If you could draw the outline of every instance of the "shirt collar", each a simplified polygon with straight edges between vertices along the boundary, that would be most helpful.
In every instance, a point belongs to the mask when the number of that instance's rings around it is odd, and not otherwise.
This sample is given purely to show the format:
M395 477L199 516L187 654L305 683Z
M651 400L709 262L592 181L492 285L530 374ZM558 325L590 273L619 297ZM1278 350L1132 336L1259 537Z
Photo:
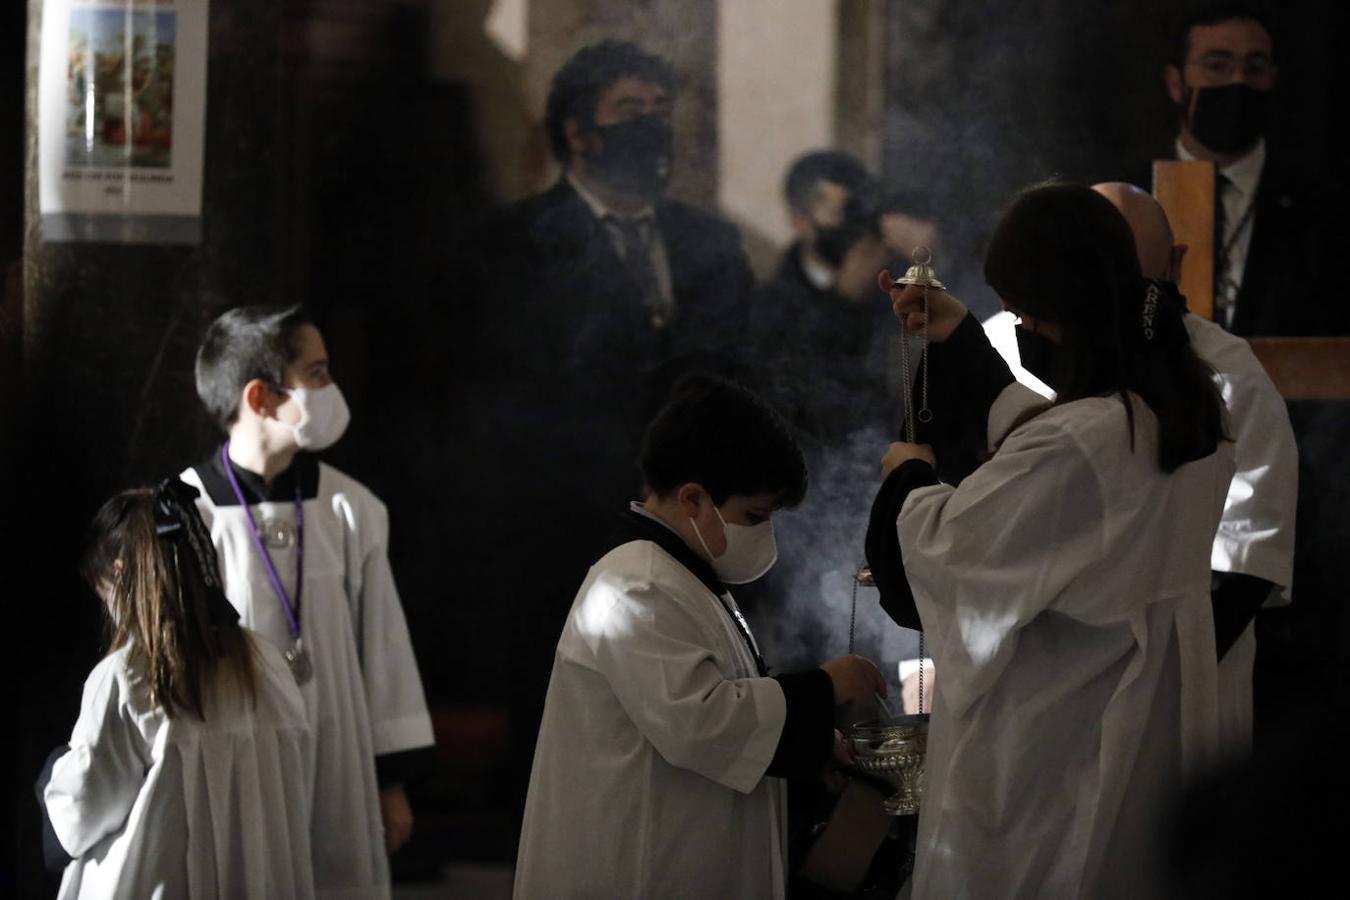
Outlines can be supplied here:
M648 219L654 215L654 207L650 204L630 216L624 216L612 210L582 184L581 180L575 177L569 169L564 176L568 182L581 198L597 219L602 221L611 217L638 220Z
M675 529L637 503L633 503L621 518L619 530L610 546L616 547L634 540L648 540L658 545L697 578L716 596L720 597L729 593L711 565L696 553Z
M1219 170L1242 195L1249 198L1254 196L1266 158L1266 145L1262 137L1252 151L1230 165ZM1183 146L1179 137L1176 142L1177 159L1191 161L1197 158Z
M680 534L672 526L646 508L642 502L638 501L630 501L630 511L658 523L675 534Z
M301 451L296 454L291 465L269 484L258 474L245 469L231 461L231 468L249 505L267 502L289 502L294 501L298 479L302 499L307 500L317 496L320 471L317 458L312 454ZM212 504L219 507L240 505L224 468L221 449L218 447L212 455L194 467Z
M833 287L836 279L837 271L815 258L803 244L799 254L799 261L803 274L809 283L818 291L830 291Z

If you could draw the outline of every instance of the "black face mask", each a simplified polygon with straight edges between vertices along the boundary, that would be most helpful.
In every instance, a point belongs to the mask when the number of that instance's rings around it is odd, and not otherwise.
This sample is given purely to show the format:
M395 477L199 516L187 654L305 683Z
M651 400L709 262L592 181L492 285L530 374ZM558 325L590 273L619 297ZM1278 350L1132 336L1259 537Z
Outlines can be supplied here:
M833 267L838 268L850 248L866 235L868 229L865 223L847 223L829 228L815 226L814 249L819 256Z
M1057 344L1044 336L1017 325L1015 331L1021 365L1047 385L1058 392L1061 388L1057 384L1055 359L1057 348Z
M879 221L880 211L878 197L882 190L871 179L852 187L844 205L842 222L835 226L827 227L812 221L815 237L813 244L816 253L833 267L838 268L847 252L856 244L868 235L879 235Z
M1190 131L1201 144L1218 154L1233 155L1254 146L1263 134L1268 122L1270 91L1259 90L1244 83L1239 82L1217 87L1188 88L1183 96L1182 114Z
M657 116L645 115L616 124L596 127L592 129L602 140L601 152L588 160L589 167L607 186L624 193L657 196L665 189L670 177L673 155L673 132L669 122Z

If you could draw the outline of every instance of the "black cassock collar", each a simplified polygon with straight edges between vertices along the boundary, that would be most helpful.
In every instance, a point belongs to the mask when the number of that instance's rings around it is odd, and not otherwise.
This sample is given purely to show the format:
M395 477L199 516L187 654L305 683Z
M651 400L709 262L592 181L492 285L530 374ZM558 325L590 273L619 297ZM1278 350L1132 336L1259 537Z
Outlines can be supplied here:
M730 592L707 561L698 556L680 536L665 524L630 508L624 512L610 546L614 548L636 540L650 541L658 545L702 582L719 600L726 612L731 618L751 655L761 676L768 675L768 667L759 652L741 615L727 602Z
M294 502L298 478L302 499L308 500L318 495L319 467L317 456L304 452L297 452L290 467L275 477L269 486L262 477L231 462L231 467L249 505L267 502ZM238 506L238 500L224 470L221 451L219 446L212 455L194 467L212 504L218 507Z
M636 540L650 541L658 545L692 573L711 591L718 597L728 593L728 588L717 576L711 565L696 554L680 536L665 524L629 508L622 514L619 525L610 543L611 549Z

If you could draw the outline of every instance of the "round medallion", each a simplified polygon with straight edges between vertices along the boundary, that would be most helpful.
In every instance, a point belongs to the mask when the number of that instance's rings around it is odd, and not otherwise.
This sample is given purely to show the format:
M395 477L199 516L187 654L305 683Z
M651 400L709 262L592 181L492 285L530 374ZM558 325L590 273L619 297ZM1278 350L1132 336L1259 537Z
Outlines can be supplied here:
M278 519L268 518L259 523L259 531L266 546L275 549L288 549L296 545L296 531L294 523Z

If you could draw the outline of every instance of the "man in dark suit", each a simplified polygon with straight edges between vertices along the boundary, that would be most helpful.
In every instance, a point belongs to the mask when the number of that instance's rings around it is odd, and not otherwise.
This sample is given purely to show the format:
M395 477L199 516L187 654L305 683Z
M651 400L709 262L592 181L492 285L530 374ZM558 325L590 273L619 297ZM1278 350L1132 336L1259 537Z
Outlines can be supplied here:
M579 50L554 76L545 114L550 144L564 171L553 187L508 209L478 235L468 281L478 313L464 438L472 463L460 477L478 487L472 539L481 598L508 613L514 775L527 776L555 642L573 595L630 501L640 499L641 481L636 462L644 429L680 375L695 369L735 375L745 351L749 297L754 281L736 229L714 215L663 196L674 164L671 118L676 81L669 63L631 44L607 41ZM515 783L516 801L524 799L524 780Z
M1178 158L1213 161L1218 171L1215 240L1215 320L1238 335L1305 335L1350 333L1350 299L1330 279L1332 255L1341 253L1337 238L1345 234L1343 210L1327 200L1325 190L1301 176L1308 169L1265 141L1278 78L1273 41L1265 19L1243 6L1227 4L1205 8L1186 19L1179 28L1172 62L1164 68L1164 82L1181 120L1175 149Z
M668 63L631 44L608 41L580 50L555 74L547 104L546 122L553 151L564 169L555 186L514 206L486 230L483 242L482 342L491 355L483 375L511 388L515 407L527 385L539 420L532 439L549 441L553 463L559 449L580 451L574 463L593 473L618 500L637 496L636 442L678 375L699 367L729 372L743 353L753 278L734 227L711 214L663 196L674 163L671 117L676 79ZM629 483L611 485L615 471L633 473Z

